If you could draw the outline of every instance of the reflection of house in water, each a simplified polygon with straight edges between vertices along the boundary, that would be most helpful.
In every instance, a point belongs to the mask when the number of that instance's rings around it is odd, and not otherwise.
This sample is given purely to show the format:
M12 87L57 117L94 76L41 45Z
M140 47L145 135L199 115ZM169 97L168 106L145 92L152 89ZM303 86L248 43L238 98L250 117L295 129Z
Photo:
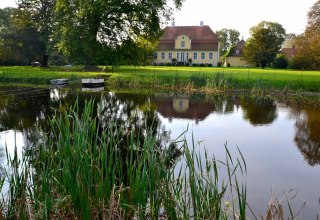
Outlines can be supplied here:
M184 97L178 98L180 97L156 97L155 100L158 112L164 117L169 119L171 122L173 118L178 118L195 120L196 122L197 123L204 120L210 113L214 111L214 103L204 102L190 101L188 98Z

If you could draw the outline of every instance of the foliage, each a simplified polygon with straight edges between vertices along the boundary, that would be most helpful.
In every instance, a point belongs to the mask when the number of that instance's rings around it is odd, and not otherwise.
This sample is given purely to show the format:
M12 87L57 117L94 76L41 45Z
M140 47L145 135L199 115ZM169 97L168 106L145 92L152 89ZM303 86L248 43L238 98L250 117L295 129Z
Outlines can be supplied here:
M314 63L312 58L302 55L298 54L291 58L289 62L289 68L292 69L312 69Z
M24 29L28 29L29 27L33 27L32 32L36 35L39 42L41 42L42 47L41 56L42 54L41 60L42 66L48 66L48 53L55 50L49 45L52 40L51 36L52 32L51 28L54 23L53 15L55 7L56 0L18 0L18 8L15 19L14 17L15 22L19 23L19 26Z
M155 39L161 35L161 25L171 16L171 9L168 5L168 1L160 1L156 0L148 1L124 1L112 0L107 2L103 1L84 1L78 0L74 1L68 0L56 0L56 7L55 24L53 28L53 39L59 51L71 58L86 64L96 64L101 63L95 58L100 57L105 60L109 54L106 54L107 48L117 49L124 42L129 43L136 42L142 35L146 40ZM183 0L175 0L173 5L179 8Z
M256 64L263 68L264 68L271 63L280 49L283 42L285 38L285 31L283 27L278 23L262 21L258 25L251 28L250 31L251 37L247 40L246 45L244 51L244 57L247 62Z
M16 149L13 156L7 152L8 166L0 180L8 185L8 191L4 192L2 183L1 190L6 194L0 202L2 217L6 219L156 219L164 218L169 219L246 219L246 162L238 147L239 156L233 159L226 145L226 161L222 162L214 157L210 157L205 151L203 158L198 151L194 141L190 147L185 139L166 146L159 142L159 121L152 121L152 117L157 115L151 106L146 106L144 111L132 115L128 118L123 118L122 106L114 99L109 100L102 99L96 109L93 101L87 101L81 110L78 102L66 112L57 112L50 121L50 132L42 136L43 140L37 139L19 158ZM221 178L221 170L228 174L226 181ZM182 164L177 164L177 158L181 158ZM181 144L181 151L176 147Z
M298 48L298 52L297 56L299 56L298 61L301 60L307 60L307 64L303 67L307 68L316 69L320 69L320 47L319 49L320 41L320 1L318 0L313 6L309 12L308 15L308 24L304 33L300 36L299 37L297 41Z
M276 59L275 57L272 63L272 68L282 69L286 69L288 66L288 61L284 54L281 54L277 55Z
M31 14L27 11L19 11L18 9L8 8L0 9L1 14L0 19L0 64L9 65L30 65L32 61L38 61L41 57L44 50L44 45L37 33L37 28L34 24L31 18Z
M225 29L225 28L216 32L216 33L218 36L220 48L220 54L223 55L232 47L236 45L239 41L239 37L240 35L239 31L232 29Z

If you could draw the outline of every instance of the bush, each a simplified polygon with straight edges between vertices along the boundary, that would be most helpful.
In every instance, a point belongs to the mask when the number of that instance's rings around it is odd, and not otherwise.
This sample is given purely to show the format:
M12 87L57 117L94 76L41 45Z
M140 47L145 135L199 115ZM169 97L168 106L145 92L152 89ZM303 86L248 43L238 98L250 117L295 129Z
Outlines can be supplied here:
M220 62L218 62L217 67L221 67L222 65L222 63Z
M193 67L197 67L199 65L195 63L192 64Z
M185 66L189 66L190 64L189 63L185 63Z
M275 58L274 59L272 63L272 68L282 69L286 69L288 65L288 61L284 54L281 54L279 55Z
M165 64L168 66L172 66L172 64L170 63Z
M289 68L292 69L312 69L313 64L313 60L312 62L311 58L304 56L294 56L289 62Z
M189 65L190 64L192 63L192 59L190 57L188 60Z
M205 65L202 63L201 62L200 67L204 67Z
M208 67L212 67L213 65L212 64L208 64Z

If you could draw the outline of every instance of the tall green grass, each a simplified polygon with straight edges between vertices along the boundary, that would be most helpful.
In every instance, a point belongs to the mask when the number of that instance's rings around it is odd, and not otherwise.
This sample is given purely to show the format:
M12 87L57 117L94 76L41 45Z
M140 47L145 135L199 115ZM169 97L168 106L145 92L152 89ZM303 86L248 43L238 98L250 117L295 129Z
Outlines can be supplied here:
M226 147L226 161L222 162L206 153L197 152L197 147L194 141L190 144L181 136L180 140L165 146L159 147L159 141L152 128L147 127L144 132L137 132L131 131L128 136L123 136L117 124L111 122L102 129L99 119L96 114L94 101L88 101L82 111L77 104L65 112L59 112L50 120L51 130L47 135L39 135L38 142L26 149L21 158L16 152L12 156L7 152L8 163L2 180L4 184L0 185L10 187L6 193L2 190L3 196L0 204L2 217L6 219L162 219L246 219L246 186L244 180L246 173L246 165L241 152L237 158L233 158ZM226 180L221 179L220 166L227 170L228 176ZM143 139L134 134L144 134ZM173 159L179 155L179 162Z

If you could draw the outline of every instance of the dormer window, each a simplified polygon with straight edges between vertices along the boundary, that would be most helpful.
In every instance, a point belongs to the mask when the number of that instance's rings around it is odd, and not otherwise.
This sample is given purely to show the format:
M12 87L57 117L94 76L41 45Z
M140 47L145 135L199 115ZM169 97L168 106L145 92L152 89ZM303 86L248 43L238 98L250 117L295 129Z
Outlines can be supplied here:
M237 56L238 55L240 54L240 51L238 50L235 51Z
M181 41L181 48L185 48L185 41Z

